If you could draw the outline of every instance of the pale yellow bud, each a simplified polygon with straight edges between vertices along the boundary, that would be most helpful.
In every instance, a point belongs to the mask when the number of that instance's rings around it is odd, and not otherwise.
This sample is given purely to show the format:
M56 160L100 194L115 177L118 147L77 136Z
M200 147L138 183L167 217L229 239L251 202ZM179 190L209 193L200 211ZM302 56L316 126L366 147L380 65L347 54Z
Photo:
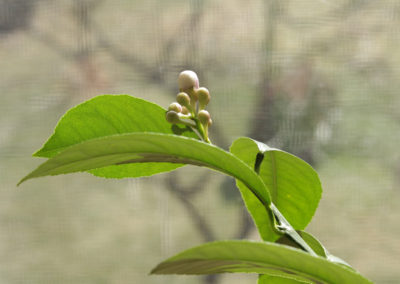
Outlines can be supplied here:
M179 104L188 108L190 107L190 99L189 95L183 92L179 92L176 98L176 99Z
M208 111L204 110L202 110L198 112L198 118L201 124L208 126L211 125L212 122L211 117Z
M188 109L184 106L183 105L181 113L185 115L188 115L190 113Z
M171 110L166 113L166 120L170 123L175 124L180 123L179 116L177 112Z
M174 102L170 104L168 108L169 111L174 111L178 113L182 112L182 107L179 103L175 102Z
M210 99L210 95L208 89L204 87L202 87L196 90L196 91L198 99L199 104L199 108L200 110L204 109L207 104L209 103Z

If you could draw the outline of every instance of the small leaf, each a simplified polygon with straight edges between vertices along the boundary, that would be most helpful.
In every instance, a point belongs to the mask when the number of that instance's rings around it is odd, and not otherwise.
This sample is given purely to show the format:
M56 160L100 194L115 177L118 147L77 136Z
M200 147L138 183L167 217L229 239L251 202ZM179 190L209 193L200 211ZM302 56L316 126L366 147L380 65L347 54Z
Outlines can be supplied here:
M278 277L288 278L305 282L314 283L325 283L356 284L373 283L368 280L356 272L344 266L335 264L321 257L314 257L300 250L277 244L265 242L263 243L236 240L234 241L223 241L208 243L185 251L161 263L150 272L153 274L210 274L232 272L237 272L266 274Z
M197 140L181 136L157 133L134 133L109 136L90 140L71 146L42 164L35 170L21 180L20 183L28 179L42 176L63 174L89 170L114 165L119 165L135 163L158 162L162 162L182 164L189 164L207 167L224 173L232 176L242 181L257 197L261 201L267 206L270 204L270 197L265 185L259 176L248 166L239 159L230 153L220 148Z
M304 231L297 231L298 233L303 239L313 250L317 255L322 257L327 258L326 250L324 246L312 235L311 234ZM300 249L302 248L295 242L286 235L284 235L279 240L278 238L277 243L283 244L289 246Z
M54 156L70 146L92 139L117 134L141 132L150 132L172 134L179 132L179 134L195 138L197 136L188 128L180 128L176 125L172 127L165 119L165 110L159 106L150 102L127 95L102 95L89 100L69 110L59 121L52 135L40 150L37 151L33 156L50 158ZM103 177L116 178L146 176L161 172L173 170L183 165L165 163L151 163L147 164L124 165L107 167L90 171L92 174Z
M293 227L295 230L303 230L311 220L319 203L322 191L321 184L318 176L314 169L304 161L295 156L280 150L271 148L264 144L253 140L249 138L238 138L231 146L230 151L251 167L258 167L260 176L270 191L271 195L272 201ZM261 223L261 221L255 220L256 222ZM255 208L254 212L259 209Z

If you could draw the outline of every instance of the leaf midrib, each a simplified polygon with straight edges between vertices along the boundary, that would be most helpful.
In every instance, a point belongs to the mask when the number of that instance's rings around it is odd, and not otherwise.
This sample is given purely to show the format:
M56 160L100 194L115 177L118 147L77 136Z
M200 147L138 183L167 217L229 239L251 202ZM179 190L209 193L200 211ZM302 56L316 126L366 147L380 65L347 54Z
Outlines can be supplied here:
M264 204L268 206L270 202L269 192L261 178L253 172L250 167L234 155L219 148L191 138L168 134L154 133L146 132L148 133L131 133L102 137L84 141L69 147L46 162L41 165L34 171L20 181L19 184L30 178L48 175L53 175L51 170L55 167L58 169L64 166L71 165L76 162L83 161L88 161L96 158L111 156L117 156L127 154L138 154L149 153L152 155L165 151L167 156L184 157L177 163L187 162L194 165L205 166L231 176L238 178L251 189L254 195ZM70 153L74 151L81 151L86 148L75 150L75 147L95 147L102 143L102 139L113 139L113 137L118 140L109 140L108 143L124 143L124 139L134 139L135 142L150 143L149 147L156 147L150 148L150 152L140 152L140 144L131 147L137 147L138 151L119 152L111 155L105 151L99 155L94 154L89 157L67 158ZM180 152L177 154L176 150L167 143L178 143L177 147L188 147L186 152ZM190 159L190 151L205 151L205 155L210 155L210 159L204 158L198 153ZM225 155L230 158L225 163L219 164L217 160L225 157L220 155ZM82 170L72 170L68 172L72 172L86 171L94 168L86 168L84 166ZM61 165L57 164L66 156L66 161ZM115 164L117 162L104 165L96 168L100 168ZM237 164L235 166L230 166L226 169L229 162ZM88 146L81 146L86 143L95 143ZM39 173L42 166L43 172ZM157 160L159 163L164 161ZM54 165L49 162L53 161ZM253 178L253 182L249 183ZM50 168L45 167L50 165ZM74 159L73 161L68 159ZM244 168L246 169L243 173Z
M269 151L268 154L270 154L271 158L271 164L273 176L272 179L272 186L273 188L271 190L271 197L274 202L277 203L277 177L276 160L274 151Z
M296 276L304 278L305 281L311 281L317 284L330 284L325 280L320 278L313 275L307 274L295 269L287 268L276 265L270 264L266 264L265 262L248 260L228 260L216 258L212 259L193 258L189 259L163 263L155 268L149 273L154 274L163 274L163 270L168 269L170 265L177 270L181 262L183 266L187 266L190 262L196 263L196 268L199 269L199 264L204 263L204 272L197 274L204 274L205 271L207 274L218 273L223 273L225 272L217 272L226 268L231 269L229 268L235 269L236 268L240 269L240 266L245 265L249 265L245 268L254 268L269 269L282 272L288 273L289 275L292 274ZM213 268L208 269L209 262L215 262L230 263L223 266L219 265L218 268L212 269ZM298 279L292 278L296 280Z

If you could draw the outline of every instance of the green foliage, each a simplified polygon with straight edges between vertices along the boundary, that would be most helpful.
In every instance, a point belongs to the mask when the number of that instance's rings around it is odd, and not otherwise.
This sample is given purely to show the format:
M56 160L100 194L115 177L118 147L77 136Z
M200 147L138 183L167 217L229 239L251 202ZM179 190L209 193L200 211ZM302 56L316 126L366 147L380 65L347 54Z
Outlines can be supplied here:
M304 281L296 280L288 278L281 277L269 275L260 275L258 279L258 280L257 284L286 284L305 283L311 283L308 281Z
M298 231L298 233L301 237L313 250L317 255L326 258L332 262L339 264L344 265L352 269L353 269L349 264L340 258L331 254L320 242L318 239L317 239L312 235L311 234L304 231ZM302 248L293 240L287 235L284 235L279 239L275 242L282 244L283 244L297 248L300 249Z
M322 189L318 176L312 167L302 160L292 155L248 138L239 138L233 143L229 152L211 144L208 138L208 128L211 124L210 118L203 121L199 110L199 115L194 111L205 106L196 106L197 90L192 86L187 91L191 96L190 108L194 114L188 115L183 112L183 108L177 103L169 107L176 109L168 111L152 103L125 95L108 95L100 96L81 104L67 112L58 123L54 133L40 150L34 156L49 158L21 180L19 184L32 178L86 171L98 176L109 178L140 177L173 170L186 164L207 167L235 178L245 203L255 222L262 238L265 242L260 243L245 241L227 241L210 243L185 251L159 264L152 272L156 274L201 274L231 272L249 272L263 274L259 278L259 283L291 283L295 282L318 283L371 283L338 258L331 255L317 239L303 230L311 220L320 200ZM174 113L179 117L175 120L169 119L168 114ZM194 86L198 89L198 80Z
M167 134L155 133L133 133L127 134L113 135L85 141L71 146L42 164L35 170L21 180L20 183L28 179L50 175L56 175L90 170L115 165L120 165L133 163L162 162L177 164L189 164L208 167L232 176L244 182L263 203L267 205L270 203L270 197L265 185L256 173L240 160L233 155L215 146L190 138ZM141 173L134 173L135 176Z
M326 258L327 256L327 251L319 241L312 235L311 234L304 231L298 231L299 234L305 241L313 250L317 255ZM284 235L279 240L278 238L277 243L283 244L297 248L302 249L297 244L286 235Z
M164 261L152 270L152 274L208 274L232 272L247 272L265 274L297 280L301 282L314 283L331 283L352 284L356 283L361 284L370 282L359 274L352 270L344 266L333 263L321 257L314 257L302 251L278 244L264 242L263 243L233 240L235 241L223 241L208 243L185 251Z
M170 124L164 120L165 110L159 106L147 101L127 95L102 95L87 101L71 109L61 118L56 127L54 132L41 149L34 153L34 156L50 158L71 146L88 140L117 134L150 132L170 134L176 133L190 137L197 137L189 128L180 128L176 125L173 129ZM173 170L181 165L167 163L149 163L145 164L128 164L117 166L104 167L100 169L95 169L90 172L98 176L110 178L119 178L145 176L149 176L158 173Z
M275 226L273 224L273 217L266 207L254 196L242 182L237 180L236 183L237 186L240 191L242 198L247 208L255 223L261 237L265 241L275 241L282 235L272 228Z
M317 174L312 167L302 160L290 154L280 150L270 148L266 145L248 138L238 138L231 146L230 151L251 167L255 167L260 176L270 191L272 201L293 227L295 230L302 230L311 220L318 205L322 191L321 185ZM240 181L237 184L247 205L249 202L252 206L247 206L258 228L263 239L269 241L275 237L266 229L265 222L265 208L246 190Z

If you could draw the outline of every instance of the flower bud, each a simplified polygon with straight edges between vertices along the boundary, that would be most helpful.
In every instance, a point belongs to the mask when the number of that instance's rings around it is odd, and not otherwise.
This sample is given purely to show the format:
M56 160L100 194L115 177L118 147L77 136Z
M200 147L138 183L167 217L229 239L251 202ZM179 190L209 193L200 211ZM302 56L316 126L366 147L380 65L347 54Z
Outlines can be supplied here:
M170 123L175 124L180 123L179 116L177 112L171 110L166 113L166 120Z
M198 118L201 124L208 126L211 125L212 122L211 117L208 111L204 110L200 110L198 113Z
M196 105L196 103L198 100L198 96L196 90L193 88L186 90L186 92L189 96L191 100L191 104L194 109Z
M179 92L176 98L176 99L179 104L186 107L187 108L191 107L190 106L190 99L189 95L183 92Z
M185 70L180 73L178 77L178 84L180 91L184 91L192 88L196 89L199 88L199 80L197 74L194 72L189 70Z
M168 108L168 111L174 111L178 113L182 112L182 107L179 103L175 102L174 102L170 104Z
M181 113L185 115L188 115L190 113L188 109L184 106L183 105Z
M209 103L210 99L210 95L208 89L204 87L202 87L196 90L196 92L198 97L199 105L199 109L202 110L203 110L208 103Z

